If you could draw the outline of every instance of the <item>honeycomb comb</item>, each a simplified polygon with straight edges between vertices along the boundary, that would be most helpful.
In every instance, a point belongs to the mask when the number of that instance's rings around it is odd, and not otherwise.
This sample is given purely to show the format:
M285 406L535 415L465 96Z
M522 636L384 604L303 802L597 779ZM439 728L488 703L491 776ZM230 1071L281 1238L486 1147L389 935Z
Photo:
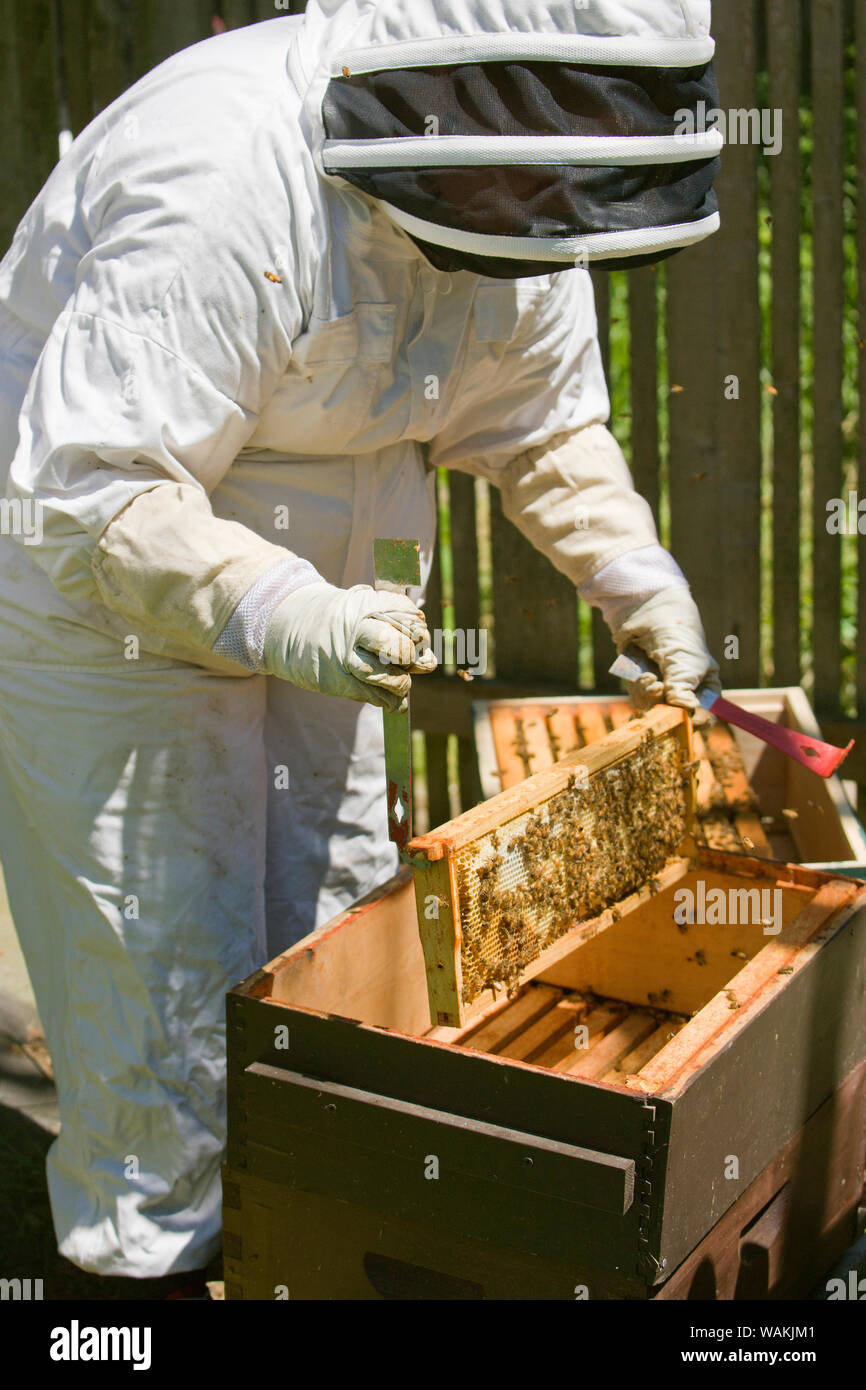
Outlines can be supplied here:
M691 721L686 711L660 706L432 832L411 841L419 925L426 966L432 1024L463 1027L497 998L510 994L590 936L596 934L682 869L683 858L693 855L695 805Z

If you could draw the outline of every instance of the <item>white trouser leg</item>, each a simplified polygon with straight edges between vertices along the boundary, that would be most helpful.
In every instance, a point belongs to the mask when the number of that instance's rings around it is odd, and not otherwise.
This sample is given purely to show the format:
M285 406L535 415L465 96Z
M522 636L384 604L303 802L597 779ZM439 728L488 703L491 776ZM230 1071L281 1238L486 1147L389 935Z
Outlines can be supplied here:
M264 893L266 791L264 745L265 679L218 678L181 665L158 670L86 671L0 666L0 846L15 922L32 980L57 1076L62 1128L48 1155L48 1181L60 1252L82 1268L102 1274L154 1277L203 1265L220 1246L220 1166L224 1143L224 993L264 961Z
M179 663L113 661L114 643L74 618L52 623L20 604L0 638L0 848L15 919L56 1070L63 1127L48 1158L49 1187L60 1251L93 1273L154 1277L203 1265L220 1246L220 1166L224 1144L224 992L289 943L326 920L390 874L397 860L386 836L381 710L314 695L266 678L220 678ZM332 467L262 465L223 498L227 515L263 526L274 499L288 501L299 549L334 583L371 582L374 536L419 535L428 555L435 517L432 487L413 445L375 459L339 461ZM271 942L265 941L265 874ZM287 768L288 785L279 787L276 766Z
M396 851L388 839L382 711L374 707L312 693L272 679L268 691L267 742L269 788L266 902L269 959L323 924L394 873L398 863Z

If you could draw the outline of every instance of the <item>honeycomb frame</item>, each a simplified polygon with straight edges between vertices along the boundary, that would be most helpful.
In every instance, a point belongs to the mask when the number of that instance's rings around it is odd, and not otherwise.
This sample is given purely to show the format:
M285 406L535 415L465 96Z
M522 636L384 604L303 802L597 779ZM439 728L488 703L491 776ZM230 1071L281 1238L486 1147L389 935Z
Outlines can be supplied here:
M695 792L690 718L686 712L662 705L433 832L411 841L420 932L427 973L433 1024L460 1027L493 999L511 994L589 933L609 925L662 881L672 867L694 854Z

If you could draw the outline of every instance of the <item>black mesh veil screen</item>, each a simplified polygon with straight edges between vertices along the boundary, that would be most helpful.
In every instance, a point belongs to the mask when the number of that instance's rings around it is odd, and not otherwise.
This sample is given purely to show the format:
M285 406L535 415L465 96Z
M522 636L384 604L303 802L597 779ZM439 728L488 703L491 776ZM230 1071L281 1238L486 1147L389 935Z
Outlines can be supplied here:
M590 66L556 62L494 62L376 72L331 80L322 109L328 139L356 140L419 136L668 136L683 132L682 112L694 113L702 100L708 110L717 106L718 94L711 63L692 69ZM470 167L346 168L340 175L369 194L429 222L463 231L520 237L572 236L698 222L718 209L713 187L720 160L713 157L686 162L619 165L475 165ZM562 263L494 261L420 244L440 269L483 268L484 274L536 275L564 268ZM659 253L599 262L607 269L659 259Z

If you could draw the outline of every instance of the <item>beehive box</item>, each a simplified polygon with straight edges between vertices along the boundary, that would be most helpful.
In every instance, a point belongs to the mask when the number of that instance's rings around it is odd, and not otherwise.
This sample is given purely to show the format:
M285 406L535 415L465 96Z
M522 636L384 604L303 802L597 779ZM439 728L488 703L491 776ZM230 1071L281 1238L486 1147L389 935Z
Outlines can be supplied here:
M555 955L511 994L490 990L460 1027L431 1027L427 977L410 870L251 977L229 995L229 1135L224 1187L226 1292L229 1299L507 1298L528 1299L804 1296L851 1239L862 1178L866 1094L866 884L795 866L693 844L653 891L641 892L623 915L608 915L555 942ZM728 924L682 920L683 889L705 904L713 891L726 903L758 904ZM694 1293L709 1268L714 1292Z
M699 760L697 813L701 838L712 847L832 869L841 864L860 865L866 877L866 836L847 796L839 773L825 779L742 731L717 724L710 730L694 731L695 753ZM620 696L566 697L544 701L538 699L475 701L473 711L480 780L487 798L550 766L569 752L590 745L635 717L629 702ZM818 739L822 734L804 691L799 687L730 690L727 697L749 711Z

